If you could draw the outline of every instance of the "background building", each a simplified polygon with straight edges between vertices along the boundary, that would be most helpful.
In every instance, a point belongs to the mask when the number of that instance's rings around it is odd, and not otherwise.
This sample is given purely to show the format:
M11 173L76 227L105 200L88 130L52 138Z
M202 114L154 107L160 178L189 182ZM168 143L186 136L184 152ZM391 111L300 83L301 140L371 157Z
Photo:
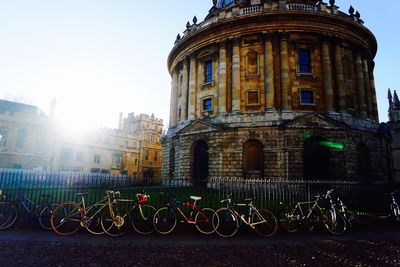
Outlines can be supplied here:
M4 100L0 100L0 168L29 169L58 171L102 173L124 174L141 178L160 178L162 148L160 141L163 125L163 121L152 116L143 114L136 116L132 113L124 120L120 116L120 127L116 129L100 128L94 130L71 134L68 130L34 106ZM55 107L52 103L51 114L55 113Z
M314 179L341 179L386 180L388 176L386 141L379 133L379 127L373 70L377 46L376 38L363 24L360 14L351 7L348 14L340 11L333 0L329 4L315 0L244 0L228 1L215 1L204 21L198 22L196 16L191 23L187 23L183 36L178 35L174 46L168 57L168 66L172 81L170 119L168 133L164 140L162 177L167 178L192 177L195 182L203 183L208 176L236 176L248 178L275 178L290 177Z
M43 169L47 168L48 158L49 141L52 136L48 130L50 123L49 117L35 106L3 100L0 100L0 168L29 169Z

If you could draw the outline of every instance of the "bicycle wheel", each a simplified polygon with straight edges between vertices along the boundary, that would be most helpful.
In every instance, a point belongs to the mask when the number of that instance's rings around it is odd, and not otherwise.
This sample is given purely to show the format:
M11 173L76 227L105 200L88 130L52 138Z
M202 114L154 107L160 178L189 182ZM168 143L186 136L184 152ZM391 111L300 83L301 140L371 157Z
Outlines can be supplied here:
M51 216L54 210L58 205L59 204L47 204L40 212L38 218L39 223L42 228L46 230L50 230L52 229L51 224Z
M16 221L18 217L18 213L16 207L10 202L0 202L0 230L4 230L10 228Z
M117 205L111 206L113 207L106 206L103 211L101 217L101 226L103 230L107 235L112 236L120 236L124 234L127 230L129 226L130 220L130 215L127 209Z
M231 211L226 208L220 208L220 209L216 211L213 217L212 221L215 232L219 235L223 237L230 237L236 234L237 231L239 227L239 221L237 216Z
M278 219L279 219L279 223L282 228L287 232L293 233L294 232L298 231L299 228L301 215L299 213L297 209L294 209L289 206L286 206L282 208L282 209Z
M107 207L103 204L94 204L88 208L86 214L82 219L81 226L85 227L89 232L95 235L100 235L105 233L105 232L102 227L101 222L101 216L103 207Z
M81 221L83 214L83 210L80 205L74 202L64 202L56 207L52 213L51 218L51 226L54 232L58 234L63 236L70 235L78 231L81 226Z
M174 211L168 207L163 207L156 211L155 215L154 213L153 224L154 228L158 233L163 234L168 234L172 232L176 226L177 220L176 215Z
M132 214L132 225L134 229L137 233L144 234L150 234L155 231L154 230L153 221L154 215L156 211L156 208L150 205L141 205L133 209Z
M258 209L257 212L252 213L251 224L255 227L255 231L260 235L268 237L273 236L276 232L278 227L276 226L278 225L277 220L274 214L268 210L266 209Z
M196 227L201 233L206 234L211 234L215 232L215 230L213 226L213 222L212 222L215 212L213 209L209 208L202 208L195 216ZM218 223L215 224L219 224L219 220L218 218Z
M322 209L324 210L321 210L322 216L322 220L325 227L329 232L335 235L342 235L346 230L346 221L343 215L335 210L326 209Z

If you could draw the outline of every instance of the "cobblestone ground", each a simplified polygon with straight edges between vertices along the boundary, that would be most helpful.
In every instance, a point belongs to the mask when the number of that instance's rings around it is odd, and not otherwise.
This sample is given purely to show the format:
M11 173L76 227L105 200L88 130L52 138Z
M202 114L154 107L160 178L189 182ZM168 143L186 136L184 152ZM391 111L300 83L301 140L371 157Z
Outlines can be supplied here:
M207 246L183 245L163 247L158 245L145 246L119 245L93 245L19 241L15 242L0 242L0 266L116 266L400 266L400 242L394 241L330 241L314 244L276 244L261 246L226 245L222 246Z

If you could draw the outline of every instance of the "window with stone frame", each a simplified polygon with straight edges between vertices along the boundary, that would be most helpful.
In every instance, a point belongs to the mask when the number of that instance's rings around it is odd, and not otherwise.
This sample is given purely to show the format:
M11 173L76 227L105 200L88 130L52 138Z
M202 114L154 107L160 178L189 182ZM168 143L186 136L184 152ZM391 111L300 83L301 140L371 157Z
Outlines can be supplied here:
M7 143L8 133L8 129L4 127L1 127L0 130L0 148L6 147Z
M212 101L212 97L207 97L203 99L202 100L202 111L205 112L211 111L213 110Z
M252 75L258 75L259 73L258 54L256 51L252 50L249 52L248 53L246 58L247 64L247 70L246 68L247 75L251 76Z
M246 142L243 148L243 168L244 174L246 178L263 178L264 162L263 146L259 141L255 140L251 140L247 142Z
M300 48L297 50L298 56L298 72L307 74L308 73L312 73L312 66L311 53L311 49L307 48Z
M154 151L154 161L157 161L158 159L158 151Z
M350 56L347 56L347 55L343 57L343 71L344 79L352 81L353 79L353 75L352 68L353 70L352 62Z
M178 95L180 97L182 96L183 82L183 74L180 74L179 76Z
M146 149L145 152L145 160L149 160L149 156L150 152L149 149Z
M246 96L247 94L247 106L255 106L260 105L260 91L258 90L248 90Z
M101 162L101 155L97 154L95 154L94 157L94 163L100 164Z
M17 139L16 148L23 148L25 145L27 133L26 132L24 129L18 131Z
M208 60L204 62L204 83L211 83L213 80L213 65L212 60Z
M315 99L315 91L312 89L300 89L299 93L300 99L300 104L303 105L314 105L316 104Z
M61 156L60 154L61 161L71 161L73 156L73 150L68 148L65 148L61 150Z
M114 154L113 157L112 162L112 166L115 167L120 167L121 165L122 159L122 155L120 154Z

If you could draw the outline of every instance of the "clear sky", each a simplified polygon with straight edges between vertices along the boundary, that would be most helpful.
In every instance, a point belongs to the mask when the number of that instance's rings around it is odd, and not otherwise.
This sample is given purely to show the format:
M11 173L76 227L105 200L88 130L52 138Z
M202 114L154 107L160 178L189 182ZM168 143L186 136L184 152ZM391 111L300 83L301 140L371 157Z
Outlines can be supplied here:
M57 117L61 120L78 125L92 124L100 126L117 127L119 112L124 112L125 117L128 112L154 114L159 118L164 119L164 125L168 124L171 79L167 70L166 60L178 33L182 33L187 21L192 21L194 14L201 22L212 5L212 0L157 0L151 1L123 0L3 0L0 3L0 98L21 100L27 103L39 106L44 112L49 113L51 99L57 98ZM400 22L397 10L399 6L398 0L375 1L369 0L336 0L336 4L346 13L350 5L359 11L367 27L375 34L379 45L375 73L380 121L387 121L387 88L400 89L400 75L398 65L400 58Z

